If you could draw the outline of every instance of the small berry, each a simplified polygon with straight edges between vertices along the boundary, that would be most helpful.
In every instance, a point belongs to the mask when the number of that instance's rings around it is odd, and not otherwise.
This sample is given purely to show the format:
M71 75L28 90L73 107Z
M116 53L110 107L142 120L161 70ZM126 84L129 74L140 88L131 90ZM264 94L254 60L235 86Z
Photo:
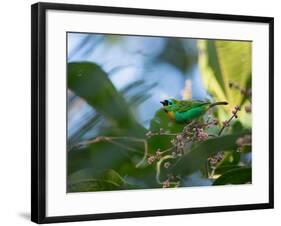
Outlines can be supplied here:
M244 139L245 138L241 137L237 139L236 142L237 146L241 147L241 145L242 147L244 143Z
M213 119L213 123L212 121L213 125L218 125L218 121L219 123L218 119Z
M161 155L161 149L159 147L156 152L156 155Z
M246 107L245 105L245 110L247 113L251 113L252 111L251 105L247 105Z
M171 163L170 162L166 162L165 161L164 166L166 169L170 167Z
M198 132L197 137L199 141L203 141L207 139L208 137L208 133L203 130L204 129L199 129Z
M147 161L150 166L156 159L155 156L150 156Z
M149 138L152 136L152 132L150 131L148 131L145 135Z
M241 110L240 106L236 105L238 106L235 106L235 108L238 112L239 111Z
M168 179L164 181L163 184L163 188L169 188L170 186L170 181Z
M227 120L223 122L223 124L225 127L229 127L229 122Z
M247 94L247 90L245 89L241 89L241 93L242 95L246 95Z
M249 135L245 135L244 138L244 143L249 144L247 143L251 143L252 139L252 136L248 134Z

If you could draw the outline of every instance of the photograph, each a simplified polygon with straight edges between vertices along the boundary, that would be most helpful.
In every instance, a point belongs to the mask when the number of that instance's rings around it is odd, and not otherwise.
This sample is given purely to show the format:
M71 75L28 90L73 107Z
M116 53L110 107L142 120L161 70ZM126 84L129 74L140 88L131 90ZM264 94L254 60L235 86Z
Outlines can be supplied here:
M67 88L66 92L67 148L67 180L66 193L85 192L103 192L140 189L188 189L188 187L215 186L246 186L252 183L252 105L251 101L252 81L252 40L233 40L197 38L94 33L68 31L66 35Z

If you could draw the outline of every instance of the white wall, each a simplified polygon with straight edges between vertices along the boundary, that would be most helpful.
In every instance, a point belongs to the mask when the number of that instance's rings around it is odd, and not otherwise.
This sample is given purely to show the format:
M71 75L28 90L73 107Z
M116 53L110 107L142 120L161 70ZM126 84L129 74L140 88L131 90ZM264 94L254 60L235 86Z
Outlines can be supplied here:
M0 148L1 152L0 159L0 225L25 225L32 224L29 220L30 210L30 4L36 2L20 0L8 1L1 1L0 16L1 33L0 38L0 102L1 106L0 115ZM281 83L281 70L280 63L281 57L280 46L281 34L280 27L281 23L280 8L277 0L253 1L237 0L233 1L217 0L201 0L185 1L175 0L170 1L156 0L143 0L139 1L125 0L103 0L93 1L87 0L66 1L60 0L60 2L130 7L165 9L216 13L241 14L259 16L275 16L275 60L276 64L275 71L275 116L275 134L277 135L275 149L275 210L264 210L237 212L203 214L176 216L131 219L95 222L95 225L141 225L145 224L154 225L169 225L173 224L188 225L232 225L259 224L263 225L281 220L281 196L280 192L281 182L278 172L281 172L280 155L281 139L279 138L281 121L277 116L281 114L281 106L278 100L281 96L281 89L277 89ZM93 225L92 221L82 223L71 223L67 225Z

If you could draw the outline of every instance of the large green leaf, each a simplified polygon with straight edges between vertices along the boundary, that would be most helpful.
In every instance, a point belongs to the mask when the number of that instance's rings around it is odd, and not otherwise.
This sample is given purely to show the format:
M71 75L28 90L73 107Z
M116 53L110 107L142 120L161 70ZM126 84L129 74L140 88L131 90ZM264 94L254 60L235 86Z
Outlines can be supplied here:
M237 90L230 89L229 84L231 82L238 84L242 88L247 88L251 86L251 65L252 43L245 41L233 41L211 40L198 40L199 56L199 64L203 80L206 88L214 98L218 101L225 100L229 102L229 106L225 106L231 108L236 105L239 105L243 102L244 98Z
M119 190L132 187L128 184L126 182L117 172L111 169L101 172L99 177L96 177L96 173L95 169L89 168L87 168L74 173L68 177L68 192L77 192L94 191Z
M68 63L68 88L72 90L76 95L82 98L91 106L98 112L109 120L113 126L120 128L138 131L141 129L142 133L144 131L136 121L130 109L122 95L117 91L109 79L106 73L97 65L93 63L85 62L80 62L76 63Z
M135 168L136 164L140 161L144 154L144 149L142 144L142 146L138 144L132 143L122 145L119 141L118 144L108 142L104 141L99 141L101 142L94 143L81 148L74 148L68 151L68 156L67 162L68 160L68 175L85 168L91 168L96 169L97 176L101 172L105 170L110 169L118 170L124 163L129 163ZM131 150L126 149L125 147L135 148Z
M248 167L242 167L244 168L239 168L233 169L228 171L222 175L217 179L214 181L213 185L217 185L236 184L240 184L251 183L252 181L252 168Z
M142 158L144 154L143 146L129 144L133 148L137 151L123 149L123 146L117 146L114 144L106 142L97 142L99 143L92 144L80 149L73 149L68 152L68 180L71 182L75 182L79 180L75 185L76 192L77 190L84 186L90 186L92 190L94 186L105 186L103 182L99 180L108 169L112 169L123 177L129 178L129 181L133 181L137 186L136 188L156 187L157 185L155 181L155 172L153 167L145 167L144 169L142 164L140 168L135 166ZM88 179L84 181L80 182L81 179ZM129 189L132 188L127 185L125 186Z
M242 134L230 134L232 135L227 135L209 139L203 142L198 143L193 145L194 146L190 149L186 150L184 154L170 169L171 172L177 175L177 174L184 175L189 175L195 171L204 168L207 158L215 154L220 151L229 150L234 150L237 148L236 141L241 135Z
M107 74L97 65L93 63L83 62L78 63L68 63L68 88L78 96L86 101L92 107L97 111L98 115L103 117L112 124L109 130L106 128L99 131L99 135L114 137L123 139L96 142L85 146L75 146L68 151L68 178L71 183L71 187L69 187L71 191L100 190L102 187L105 190L115 190L113 184L103 180L103 173L110 169L123 176L145 180L149 178L150 182L154 175L151 175L152 168L147 172L147 176L140 173L144 169L136 168L136 164L144 157L144 144L130 140L130 137L136 138L144 137L146 132L142 126L138 124L133 115L130 108L123 97L122 92L118 92L108 78ZM73 184L73 174L81 180L83 177L86 179ZM86 169L91 169L91 173L84 174ZM123 169L126 165L126 171Z

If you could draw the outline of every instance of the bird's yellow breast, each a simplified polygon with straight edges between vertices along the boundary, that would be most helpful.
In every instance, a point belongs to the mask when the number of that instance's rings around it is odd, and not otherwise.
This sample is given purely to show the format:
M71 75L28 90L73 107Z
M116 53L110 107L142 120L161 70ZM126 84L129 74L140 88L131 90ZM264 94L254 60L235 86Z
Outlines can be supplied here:
M167 112L168 117L173 120L175 119L175 115L174 112L168 111L170 112Z

